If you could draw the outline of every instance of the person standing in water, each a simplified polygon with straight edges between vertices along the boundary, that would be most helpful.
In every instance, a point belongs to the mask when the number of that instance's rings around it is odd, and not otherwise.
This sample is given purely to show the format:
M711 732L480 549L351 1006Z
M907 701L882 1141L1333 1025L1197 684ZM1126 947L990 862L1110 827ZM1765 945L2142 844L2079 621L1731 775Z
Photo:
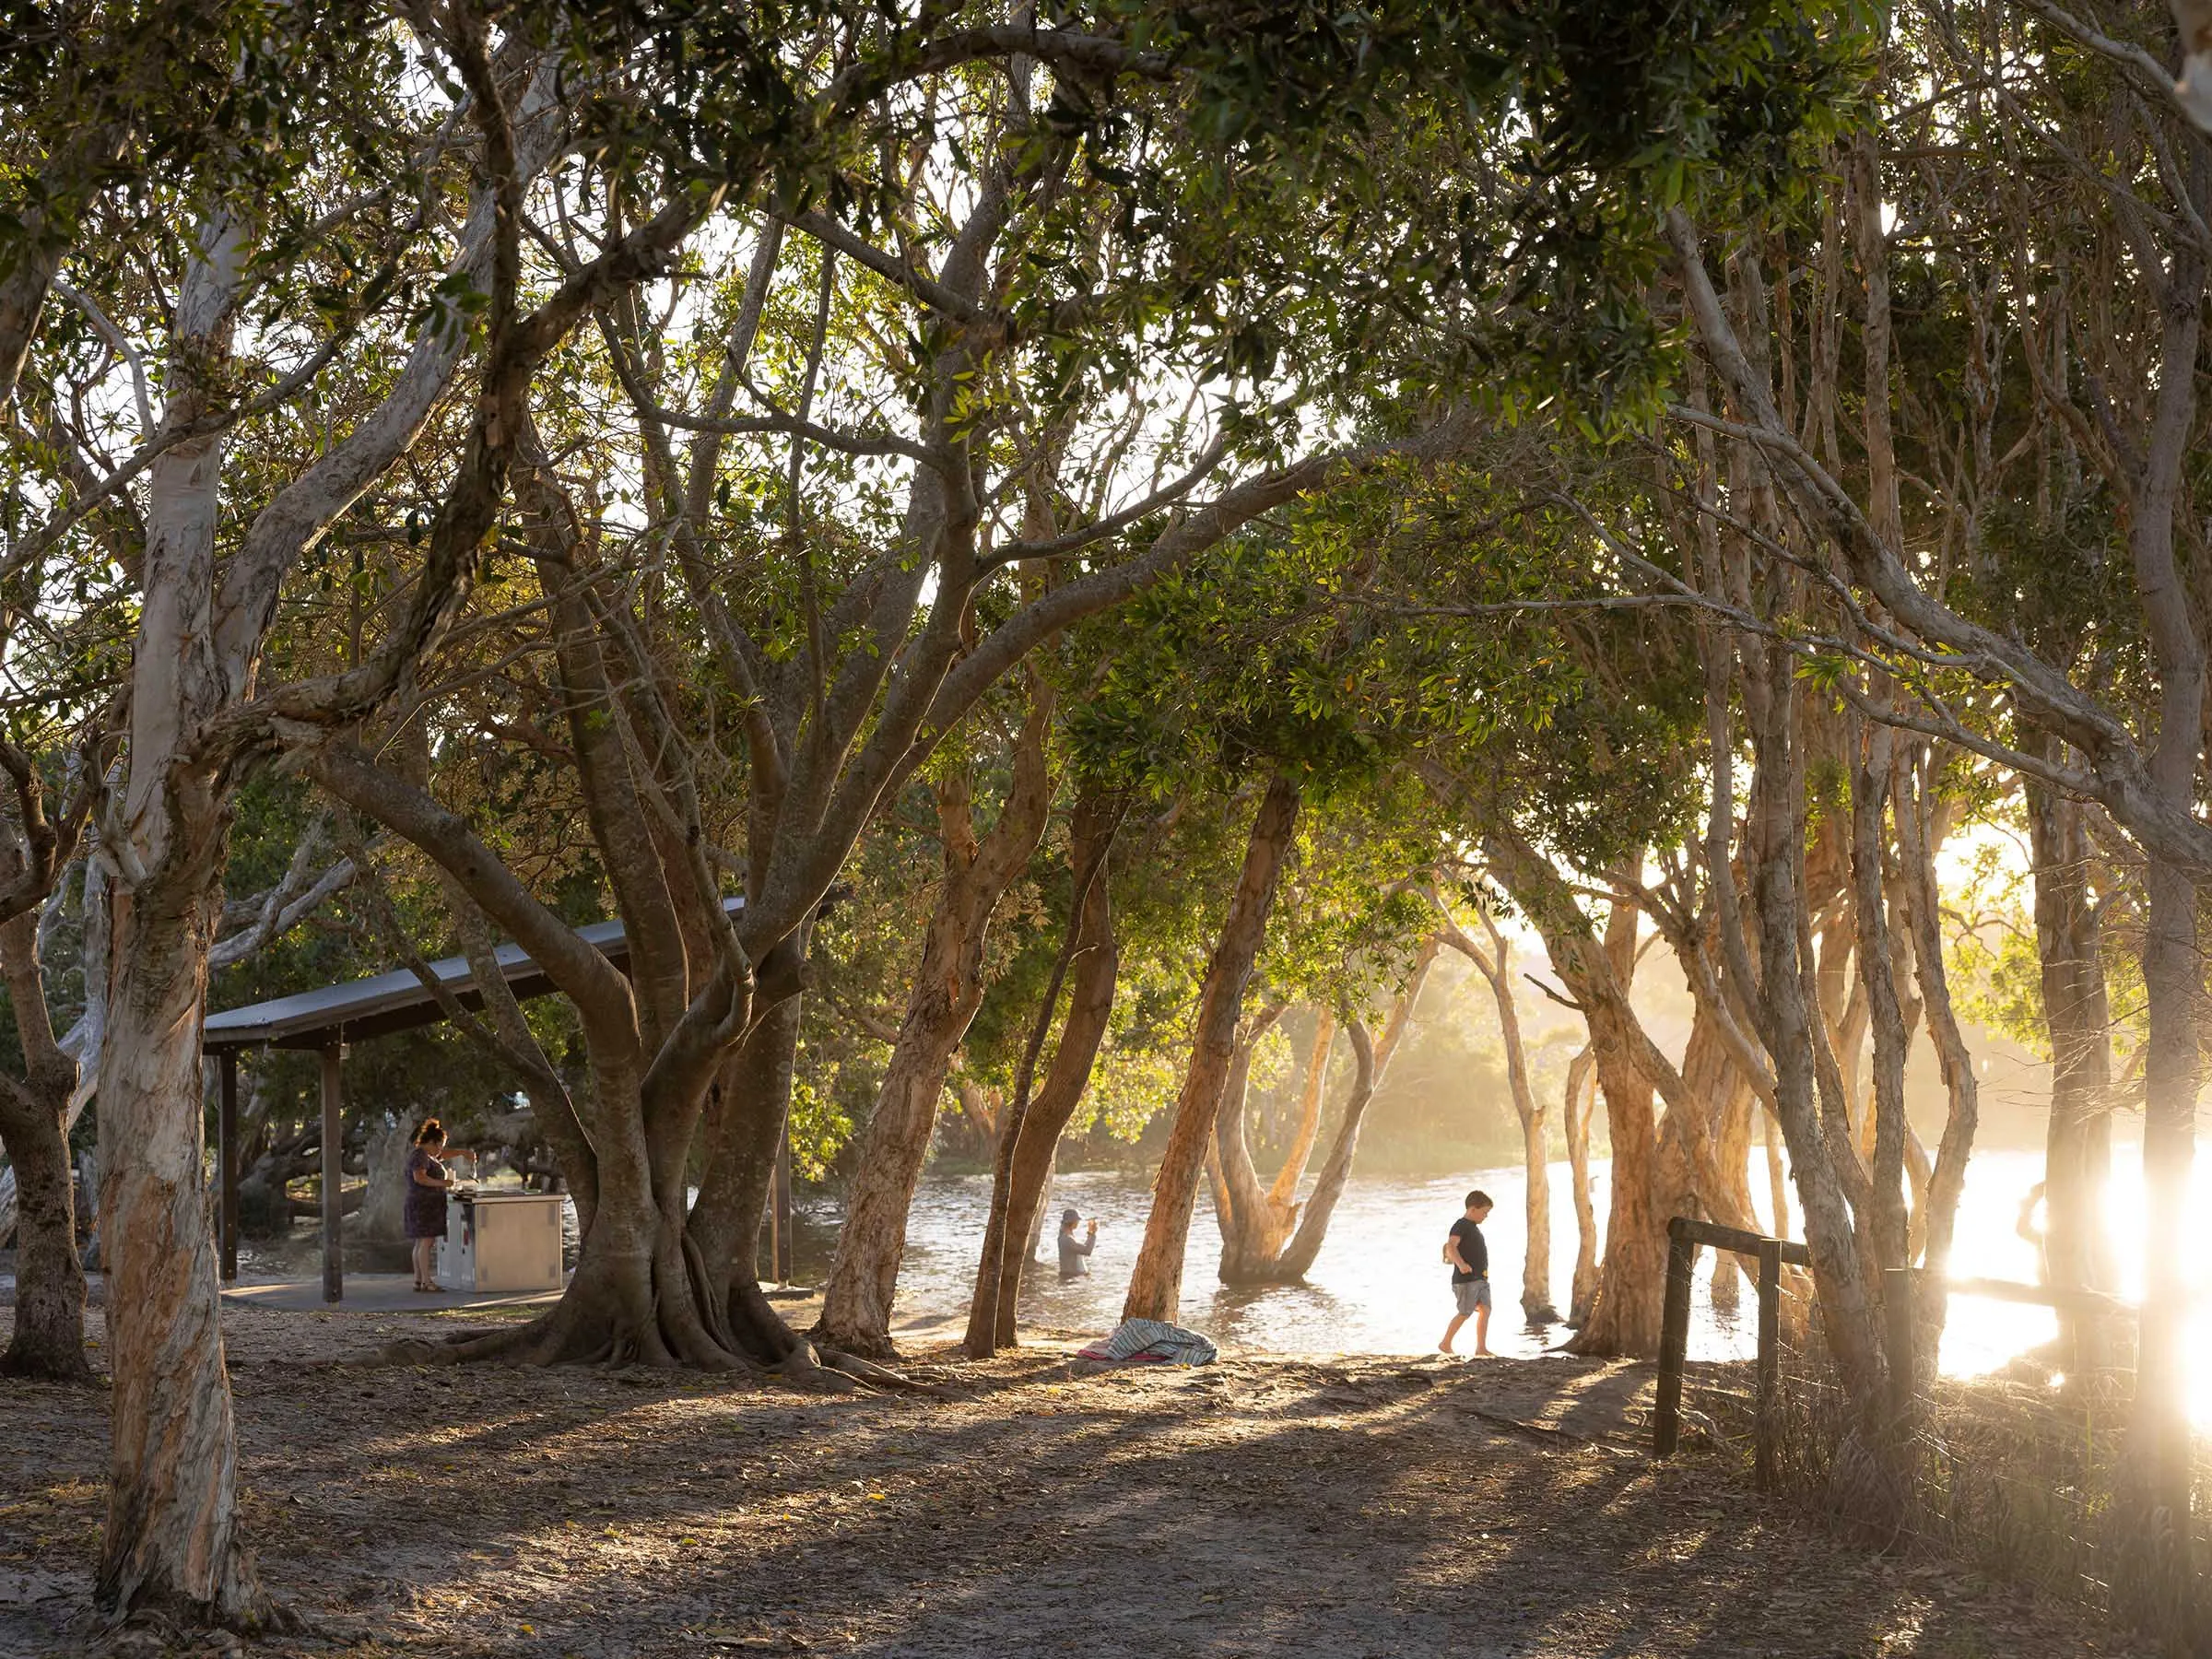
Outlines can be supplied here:
M1098 1226L1095 1217L1089 1221L1087 1236L1079 1242L1075 1235L1079 1218L1078 1211L1072 1207L1065 1210L1061 1221L1058 1238L1059 1276L1063 1282L1089 1274L1087 1260L1095 1248Z
M447 1233L447 1193L453 1183L439 1157L445 1146L444 1131L437 1119L429 1117L417 1130L406 1165L405 1228L412 1245L416 1292L435 1293L441 1288L434 1279L434 1252L436 1241Z
M1476 1320L1475 1357L1489 1357L1486 1335L1491 1305L1488 1252L1480 1225L1493 1207L1489 1195L1478 1189L1467 1193L1463 1216L1452 1224L1441 1254L1452 1268L1451 1279L1456 1310L1439 1346L1439 1352L1453 1354L1453 1339L1470 1316Z

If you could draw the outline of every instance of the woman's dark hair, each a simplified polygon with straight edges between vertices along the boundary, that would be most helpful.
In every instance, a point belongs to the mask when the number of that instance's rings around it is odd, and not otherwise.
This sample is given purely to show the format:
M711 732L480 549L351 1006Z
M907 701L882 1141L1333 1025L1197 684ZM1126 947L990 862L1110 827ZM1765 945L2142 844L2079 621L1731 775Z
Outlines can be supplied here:
M444 1137L444 1131L438 1118L425 1118L413 1135L413 1145L421 1146Z
M1061 1218L1061 1225L1064 1230L1076 1224L1079 1218L1079 1214L1077 1210L1072 1207L1065 1210Z
M1479 1188L1469 1192L1465 1200L1465 1207L1470 1209L1493 1207L1491 1198Z

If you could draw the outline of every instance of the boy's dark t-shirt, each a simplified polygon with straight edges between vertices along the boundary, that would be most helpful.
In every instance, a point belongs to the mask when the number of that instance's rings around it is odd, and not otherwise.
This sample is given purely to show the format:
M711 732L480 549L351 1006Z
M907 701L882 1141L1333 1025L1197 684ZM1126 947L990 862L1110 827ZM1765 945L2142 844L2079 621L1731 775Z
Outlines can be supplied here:
M1459 1255L1473 1271L1462 1272L1454 1266L1451 1282L1457 1284L1487 1277L1488 1259L1487 1246L1478 1223L1464 1216L1451 1224L1450 1236L1458 1241Z

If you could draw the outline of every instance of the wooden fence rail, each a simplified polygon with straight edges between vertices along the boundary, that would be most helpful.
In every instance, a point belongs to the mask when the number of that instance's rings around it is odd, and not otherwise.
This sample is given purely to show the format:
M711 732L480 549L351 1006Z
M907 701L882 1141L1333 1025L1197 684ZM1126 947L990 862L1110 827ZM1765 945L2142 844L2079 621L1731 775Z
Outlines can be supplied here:
M1705 1244L1755 1258L1758 1264L1759 1325L1758 1329L1756 1480L1762 1491L1773 1484L1778 1416L1780 1267L1784 1263L1809 1267L1809 1255L1804 1244L1677 1216L1668 1224L1669 1246L1653 1431L1654 1454L1671 1456L1678 1444L1683 1370L1686 1362L1691 1293L1698 1252Z
M1668 1223L1669 1249L1653 1437L1654 1455L1670 1456L1678 1446L1681 1396L1697 1253L1707 1245L1756 1258L1759 1299L1755 1470L1759 1489L1771 1489L1775 1480L1779 1427L1779 1312L1781 1264L1810 1267L1806 1245L1678 1216ZM1917 1334L1915 1280L1925 1280L1926 1269L1895 1268L1883 1272L1892 1413L1902 1423L1912 1413ZM2136 1305L2096 1291L2039 1286L2006 1280L1962 1277L1944 1279L1943 1292L2071 1310L2082 1314L2133 1318L2140 1312Z

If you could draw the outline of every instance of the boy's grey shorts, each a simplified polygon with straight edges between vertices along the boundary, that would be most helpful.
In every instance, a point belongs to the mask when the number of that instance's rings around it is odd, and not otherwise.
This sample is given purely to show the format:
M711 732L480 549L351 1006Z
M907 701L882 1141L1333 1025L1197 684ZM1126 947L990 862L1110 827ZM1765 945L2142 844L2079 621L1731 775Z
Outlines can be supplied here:
M1458 1313L1463 1316L1471 1316L1479 1309L1492 1306L1490 1283L1486 1277L1464 1282L1455 1282L1453 1286Z

